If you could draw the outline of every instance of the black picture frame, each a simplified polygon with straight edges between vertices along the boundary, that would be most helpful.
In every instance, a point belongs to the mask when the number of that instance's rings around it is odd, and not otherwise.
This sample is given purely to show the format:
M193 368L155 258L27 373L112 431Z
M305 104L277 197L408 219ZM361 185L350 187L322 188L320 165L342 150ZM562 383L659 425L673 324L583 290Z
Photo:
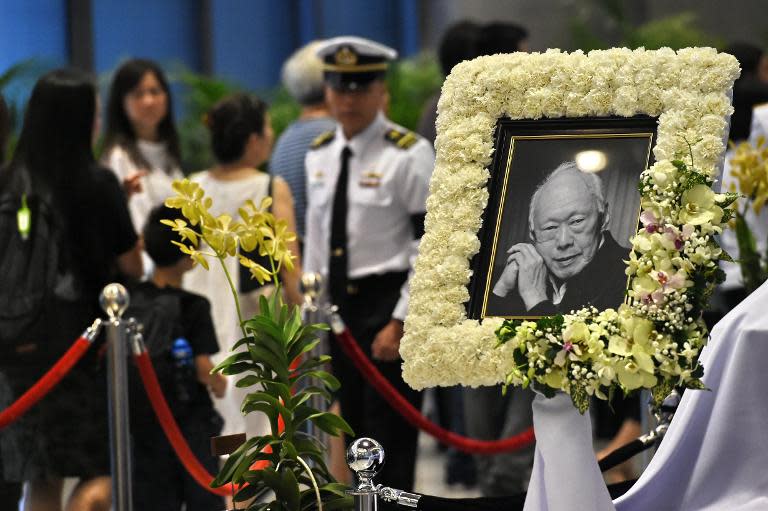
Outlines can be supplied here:
M492 283L503 269L504 264L499 256L514 240L521 241L525 238L528 205L535 186L572 152L599 151L607 158L606 170L617 171L610 176L612 188L623 198L606 196L609 202L620 202L621 210L615 205L620 221L616 220L618 235L621 239L620 245L626 248L626 260L629 256L628 237L637 231L640 210L638 186L640 173L653 163L652 149L656 141L657 118L643 115L631 117L571 118L530 120L512 120L504 117L497 122L494 137L494 158L489 168L490 176L488 185L489 197L478 235L481 243L480 249L471 262L472 274L468 287L470 298L467 304L468 319L482 319L486 317L521 318L539 318L555 312L527 311L510 301L508 308L492 295ZM623 197L631 197L636 194L636 207ZM623 279L622 297L626 293L627 280ZM618 277L613 275L614 283L610 286L619 286Z

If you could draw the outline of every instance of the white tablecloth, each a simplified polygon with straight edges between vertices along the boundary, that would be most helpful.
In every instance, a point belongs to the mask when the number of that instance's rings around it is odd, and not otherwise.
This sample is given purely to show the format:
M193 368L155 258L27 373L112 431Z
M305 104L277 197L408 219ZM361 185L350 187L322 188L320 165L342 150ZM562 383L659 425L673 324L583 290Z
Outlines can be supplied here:
M686 391L668 432L650 464L632 489L616 501L617 511L749 511L768 510L768 285L764 284L714 327L710 342L700 358L705 368L704 382L711 391Z

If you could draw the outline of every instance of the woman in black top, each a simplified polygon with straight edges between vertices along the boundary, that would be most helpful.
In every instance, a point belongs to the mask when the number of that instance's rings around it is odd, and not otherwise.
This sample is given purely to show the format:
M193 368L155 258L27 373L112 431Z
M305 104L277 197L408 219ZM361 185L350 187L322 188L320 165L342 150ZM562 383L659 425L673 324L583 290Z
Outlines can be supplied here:
M96 122L97 99L94 84L79 71L61 69L46 74L36 83L29 101L19 142L10 164L0 174L0 193L26 193L31 204L45 204L53 213L54 237L48 245L58 247L58 271L52 305L11 355L0 358L0 370L7 375L14 393L17 397L41 377L99 313L98 294L103 286L121 274L138 279L142 272L140 251L120 184L111 172L96 165L92 153ZM51 393L16 423L0 432L5 478L10 481L28 481L30 490L27 501L27 511L60 510L61 482L64 477L81 478L64 510L108 510L110 505L108 437L106 415L106 397L104 375L99 370L98 346L94 346ZM40 220L32 206L33 222Z

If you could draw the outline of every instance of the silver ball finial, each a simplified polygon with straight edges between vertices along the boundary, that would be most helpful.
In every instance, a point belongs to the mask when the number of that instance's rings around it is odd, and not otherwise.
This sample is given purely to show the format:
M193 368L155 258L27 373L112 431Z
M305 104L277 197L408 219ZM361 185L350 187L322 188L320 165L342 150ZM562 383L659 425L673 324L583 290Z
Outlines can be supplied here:
M319 296L322 290L323 280L322 275L319 273L307 272L302 274L300 285L300 290L306 297L314 299Z
M302 274L300 285L300 290L304 297L304 306L305 310L313 311L317 311L319 306L319 301L323 291L323 279L321 273L315 273L307 272Z
M384 450L380 443L370 438L363 437L356 440L349 446L346 456L346 460L349 467L355 474L356 478L356 483L353 491L362 493L376 491L376 487L372 479L383 467L385 460Z
M130 303L129 294L123 285L116 283L111 283L103 288L99 301L102 308L107 314L110 319L120 319Z

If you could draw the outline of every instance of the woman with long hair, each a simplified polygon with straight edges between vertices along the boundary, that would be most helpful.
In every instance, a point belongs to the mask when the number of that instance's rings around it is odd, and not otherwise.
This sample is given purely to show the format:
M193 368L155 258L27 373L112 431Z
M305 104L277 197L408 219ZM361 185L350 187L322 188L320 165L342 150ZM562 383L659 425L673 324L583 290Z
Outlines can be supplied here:
M134 225L140 229L144 224L151 210L164 202L167 197L174 194L170 185L174 179L181 178L179 138L174 123L170 88L162 69L153 61L141 59L132 59L123 63L115 72L109 92L104 150L102 162L114 171L123 184L125 190L129 197L129 206Z
M104 285L116 279L119 273L138 279L142 272L139 244L126 205L124 192L112 173L95 165L92 148L97 125L97 102L95 86L87 76L75 70L61 69L46 74L36 83L27 106L22 130L12 161L0 174L0 193L27 198L31 212L32 235L48 219L50 238L44 246L34 248L47 253L56 249L56 278L42 316L24 333L11 353L0 356L0 371L7 376L14 395L18 397L40 378L92 321L101 314L97 299ZM108 435L103 374L98 371L98 347L93 347L50 394L17 422L0 432L5 480L29 482L26 511L61 510L62 478L75 476L81 480L65 506L65 510L108 510L110 505ZM3 278L14 271L10 268L0 268Z
M291 231L296 232L292 196L288 184L280 177L273 177L258 169L269 159L273 142L273 133L266 104L254 95L236 94L219 101L208 113L206 123L210 131L212 148L217 162L214 167L193 177L213 200L212 215L227 213L234 218L238 218L238 209L249 199L258 205L268 195L273 198L272 210L276 217L286 220ZM237 313L225 282L224 270L212 264L210 272L198 267L185 275L184 287L207 297L212 305L212 311L220 349L219 354L213 357L216 363L230 354L231 346L241 337ZM246 390L230 386L224 400L215 400L219 412L225 419L224 434L237 433L245 430L249 437L267 432L267 423L256 413L243 418L239 409ZM257 312L259 295L272 292L273 286L259 286L236 260L229 258L226 262L231 275L239 275L236 281L244 319ZM281 276L285 296L290 303L299 304L303 300L299 291L300 263L297 259L294 270L283 269ZM298 247L295 241L289 248L298 258Z

